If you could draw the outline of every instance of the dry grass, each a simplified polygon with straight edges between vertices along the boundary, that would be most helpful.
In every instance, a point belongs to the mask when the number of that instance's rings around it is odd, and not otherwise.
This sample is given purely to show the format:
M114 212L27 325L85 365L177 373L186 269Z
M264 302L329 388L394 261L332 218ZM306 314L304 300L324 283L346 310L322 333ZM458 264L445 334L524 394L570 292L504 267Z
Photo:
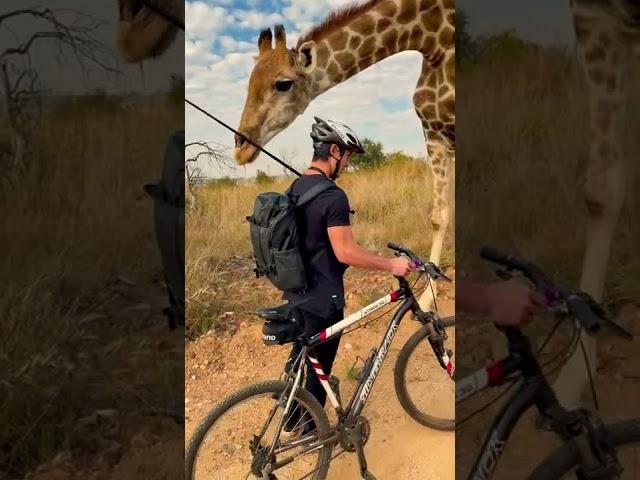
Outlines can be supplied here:
M201 194L200 207L188 217L186 228L186 288L188 328L195 336L213 326L218 315L228 310L236 310L240 307L235 300L229 298L229 293L253 275L249 270L235 271L226 261L233 256L250 257L252 253L249 237L249 229L245 217L251 213L256 195L264 191L284 191L294 178L288 178L265 185L251 184L231 185L212 184L204 188ZM425 162L401 161L388 164L374 170L347 174L339 180L340 186L345 190L356 213L352 218L356 238L363 247L387 253L386 242L393 241L404 244L428 258L431 241L430 200L432 195L431 176ZM451 235L456 216L452 216L442 261L444 265L453 263L455 253ZM264 301L259 292L253 292L257 306ZM243 298L243 302L251 302L248 292Z
M584 85L571 52L543 51L524 54L514 59L470 66L458 72L457 176L458 184L456 239L458 246L457 265L463 269L474 269L486 263L478 259L479 245L489 243L526 255L541 264L552 273L576 283L579 277L586 225L586 211L582 198L583 166L587 156L588 127ZM640 179L637 160L640 156L640 137L633 130L640 120L638 110L629 109L631 114L626 146L630 161L628 197L618 228L613 258L607 280L607 293L611 302L640 297L640 287L636 281L640 273L640 258L635 254L640 238L640 224L637 220L640 201L640 190L633 187ZM630 104L638 105L640 92L637 88L631 95ZM632 75L639 74L636 67Z
M87 105L72 107L46 114L32 143L31 170L11 186L2 184L4 196L0 201L0 243L3 247L0 263L0 312L0 369L3 373L0 394L0 462L6 475L17 476L60 450L91 441L78 428L77 419L97 409L126 407L147 402L154 388L167 389L173 380L161 381L162 385L144 386L150 380L140 378L141 372L126 371L131 364L128 355L154 355L150 345L132 344L125 338L137 319L129 317L127 325L93 320L87 314L104 302L104 287L118 275L145 283L158 273L159 259L153 231L151 202L143 195L142 185L158 178L168 135L183 124L182 107L160 104L135 106L131 111Z

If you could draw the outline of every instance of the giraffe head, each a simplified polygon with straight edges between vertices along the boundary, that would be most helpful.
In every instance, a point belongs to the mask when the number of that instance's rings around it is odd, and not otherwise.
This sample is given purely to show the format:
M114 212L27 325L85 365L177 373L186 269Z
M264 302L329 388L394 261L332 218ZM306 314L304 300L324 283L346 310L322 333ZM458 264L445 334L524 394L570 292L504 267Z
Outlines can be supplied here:
M237 130L256 144L263 146L293 122L297 116L304 112L313 97L309 73L313 67L312 56L314 41L306 41L293 50L286 47L286 33L283 25L278 25L274 28L275 42L274 47L271 29L265 29L260 33L258 41L258 55L254 57L255 64L249 80L248 90L240 124ZM254 161L260 151L241 137L236 135L234 155L237 163L241 165Z
M135 63L145 59L159 56L169 48L176 36L178 28L172 23L149 9L142 0L118 0L119 14L119 21L117 35L117 46L123 57L128 63ZM157 1L158 5L172 12L178 8L182 2L168 1Z

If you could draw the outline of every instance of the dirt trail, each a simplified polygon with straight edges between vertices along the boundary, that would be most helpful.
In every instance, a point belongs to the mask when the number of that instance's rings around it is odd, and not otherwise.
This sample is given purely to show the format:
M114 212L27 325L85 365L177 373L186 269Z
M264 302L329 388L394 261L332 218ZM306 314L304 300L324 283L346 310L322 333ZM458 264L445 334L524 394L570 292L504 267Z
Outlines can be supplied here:
M455 450L454 433L432 430L417 423L406 414L398 402L393 385L393 370L398 353L406 341L416 330L417 324L405 316L374 386L363 414L370 422L371 435L364 449L370 471L379 479L412 479L454 480L454 462ZM278 377L291 346L265 347L260 338L262 325L256 319L242 319L236 333L224 338L208 335L186 345L186 369L185 373L186 421L185 435L188 441L201 418L224 397L244 385ZM347 372L357 357L366 358L371 348L378 347L386 328L389 316L385 316L380 320L343 337L332 373L340 378L341 397L345 403L350 397L356 381L348 379ZM332 461L328 478L332 480L345 480L359 478L356 454L345 453ZM442 285L438 307L442 315L454 314L454 285ZM359 303L351 300L348 311L353 311Z

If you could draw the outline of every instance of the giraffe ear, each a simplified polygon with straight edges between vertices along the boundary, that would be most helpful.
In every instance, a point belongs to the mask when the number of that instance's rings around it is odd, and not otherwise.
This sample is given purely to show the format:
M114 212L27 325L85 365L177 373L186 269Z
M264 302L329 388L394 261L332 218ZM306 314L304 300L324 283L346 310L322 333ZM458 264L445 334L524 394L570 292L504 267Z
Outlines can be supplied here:
M315 68L316 60L316 45L314 41L310 40L300 45L297 50L298 56L298 64L302 67L304 71L309 71Z

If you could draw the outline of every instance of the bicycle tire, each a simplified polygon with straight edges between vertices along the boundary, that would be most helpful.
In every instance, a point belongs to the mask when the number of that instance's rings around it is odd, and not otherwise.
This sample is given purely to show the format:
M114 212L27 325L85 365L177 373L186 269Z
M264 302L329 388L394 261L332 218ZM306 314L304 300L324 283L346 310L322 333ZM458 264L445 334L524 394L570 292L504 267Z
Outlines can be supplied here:
M404 410L416 421L421 424L437 430L452 431L455 429L455 419L451 420L439 418L420 411L410 397L405 380L406 369L409 360L416 347L423 342L427 342L428 331L425 326L416 331L403 346L398 356L395 367L394 376L394 383L397 397ZM446 329L455 325L455 316L442 318L441 321Z
M568 474L571 470L579 465L579 456L577 444L572 440L561 446L549 455L538 466L528 478L528 480L558 480L564 475ZM640 419L622 421L618 423L604 426L604 430L610 437L615 448L637 443L640 448Z
M185 480L193 479L193 470L197 452L208 431L222 415L236 405L254 396L269 393L280 395L290 384L280 380L273 380L251 385L235 392L224 400L209 413L200 423L188 443L185 455ZM330 428L328 418L324 410L316 398L307 391L301 388L296 391L295 399L301 403L313 413L317 419L316 426L319 434L326 433ZM315 476L307 477L313 480L325 480L328 472L332 449L332 445L322 447Z

